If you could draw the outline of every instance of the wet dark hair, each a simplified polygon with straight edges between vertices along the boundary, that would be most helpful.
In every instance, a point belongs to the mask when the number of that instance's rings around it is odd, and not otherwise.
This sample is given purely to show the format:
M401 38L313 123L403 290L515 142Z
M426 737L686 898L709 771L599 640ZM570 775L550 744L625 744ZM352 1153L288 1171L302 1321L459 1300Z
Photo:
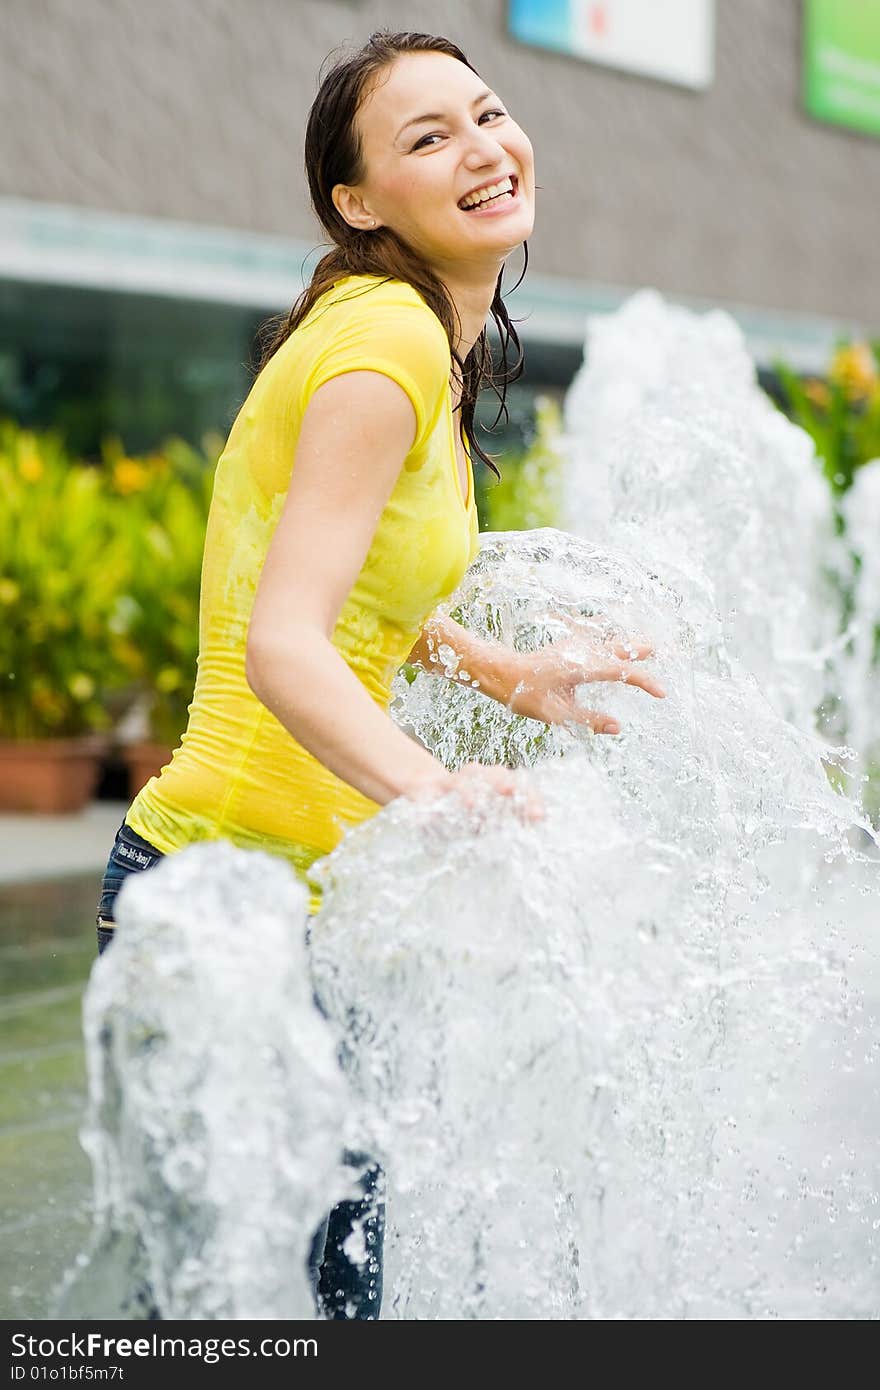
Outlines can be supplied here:
M305 143L305 167L313 210L333 244L318 263L309 284L287 315L268 320L260 330L260 371L310 311L317 298L346 275L372 275L402 280L414 287L444 326L462 382L461 418L474 454L500 476L497 466L474 439L473 422L478 393L485 385L495 391L501 403L493 427L507 410L506 387L522 375L524 359L521 344L502 297L502 267L490 309L501 341L501 364L496 368L486 327L463 362L454 346L460 321L449 292L428 264L388 226L366 232L350 226L337 210L330 195L336 184L355 185L364 177L363 151L354 117L377 77L401 54L424 51L444 53L476 70L458 46L446 38L415 32L377 31L352 55L338 60L322 80L308 116ZM508 345L513 344L517 360L508 366ZM525 262L519 285L528 267L528 244L524 241Z

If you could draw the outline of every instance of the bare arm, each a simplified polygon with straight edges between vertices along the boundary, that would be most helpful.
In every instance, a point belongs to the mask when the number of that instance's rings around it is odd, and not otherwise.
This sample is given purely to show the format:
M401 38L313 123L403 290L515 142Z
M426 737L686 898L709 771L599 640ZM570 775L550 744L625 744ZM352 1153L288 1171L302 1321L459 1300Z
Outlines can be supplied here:
M616 734L621 729L618 720L598 710L585 708L577 699L576 691L583 683L621 681L659 698L666 697L661 684L648 672L633 664L654 654L654 648L643 639L614 639L591 632L590 623L584 623L579 632L573 623L571 639L549 644L536 653L522 653L473 633L449 617L440 615L427 621L409 655L409 661L432 673L442 674L456 683L467 685L508 706L513 712L548 723L586 723L597 733Z
M331 379L314 392L302 422L291 481L284 507L265 560L253 606L247 642L247 681L258 698L308 751L340 778L379 804L450 777L441 763L400 730L371 697L331 642L338 615L364 564L377 525L415 436L415 414L408 396L396 382L378 371L353 371Z
M431 673L443 675L457 683L474 686L490 697L506 703L519 678L516 668L516 652L502 644L481 638L448 616L437 616L427 621L409 655L408 661ZM449 648L454 656L450 658L443 648Z

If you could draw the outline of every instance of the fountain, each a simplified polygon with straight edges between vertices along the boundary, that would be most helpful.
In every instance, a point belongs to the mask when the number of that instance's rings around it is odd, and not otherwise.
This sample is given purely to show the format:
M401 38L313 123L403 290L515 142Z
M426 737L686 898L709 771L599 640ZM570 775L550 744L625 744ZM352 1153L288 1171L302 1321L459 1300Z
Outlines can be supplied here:
M223 843L196 845L125 881L118 897L119 937L93 967L84 1009L89 1086L89 1111L81 1139L94 1167L95 1227L92 1241L60 1292L56 1316L64 1318L261 1319L311 1318L314 1306L305 1268L312 1234L332 1204L353 1193L340 1164L349 1103L331 1029L313 1005L306 955L306 892L287 865L267 854L240 850Z
M834 673L851 740L858 754L858 766L867 777L871 766L876 770L869 791L869 802L876 821L880 815L880 791L876 771L880 766L880 683L878 676L880 653L880 559L875 541L880 531L880 459L875 459L862 466L856 473L851 487L843 499L846 544L840 545L844 553L837 572L843 571L843 583L850 592L852 613L847 635L850 640L839 645L835 656Z
M244 1308L277 1308L261 1281L260 1237L291 1290L307 1231L338 1188L338 1138L377 1156L388 1176L384 1318L426 1319L811 1318L877 1316L880 1176L876 1139L880 1038L877 1028L878 838L861 805L851 747L829 742L822 715L836 639L831 508L807 439L763 398L737 326L723 313L695 316L646 291L589 329L588 357L565 401L566 528L483 535L480 553L447 608L474 630L526 652L561 638L585 645L639 634L651 641L664 702L622 685L581 687L582 700L620 718L619 738L522 719L470 687L422 674L395 682L392 716L452 768L474 759L513 766L545 808L537 823L488 792L467 811L454 799L391 802L312 869L325 897L311 928L308 963L343 1069L331 1085L332 1042L304 1043L321 1021L306 1002L306 962L292 946L302 906L230 848L215 893L205 846L186 850L120 896L120 919L134 955L96 966L87 1004L93 1094L86 1140L108 1193L123 1191L122 1166L138 1189L124 1201L151 1252L150 1280L164 1280L179 1316L245 1316ZM119 1164L129 1089L137 1094L141 1069L170 1114L227 1136L236 1106L247 1105L240 1150L221 1159L212 1203L196 1214L235 1280L206 1275L202 1255L166 1222L149 1235L148 1208L170 1212L168 1179L200 1146L159 1147L161 1182L137 1186L153 1158ZM220 964L222 1003L195 1030L164 1034L188 1063L173 1089L167 1068L152 1078L133 981L161 974L166 951L186 951L180 998L197 991L203 965L266 911L276 925L259 940L266 999ZM246 1238L223 1203L242 1155L278 1151L285 1156L254 1195ZM250 1028L268 1053L278 1029L283 1055L273 1091L246 1098ZM184 889L199 882L199 918L176 948ZM199 1079L215 1031L223 1037L222 1087ZM99 1052L116 1060L110 1104ZM198 1294L178 1293L172 1271L183 1267ZM115 1229L121 1207L114 1196L102 1219ZM278 1133L280 1103L294 1118Z

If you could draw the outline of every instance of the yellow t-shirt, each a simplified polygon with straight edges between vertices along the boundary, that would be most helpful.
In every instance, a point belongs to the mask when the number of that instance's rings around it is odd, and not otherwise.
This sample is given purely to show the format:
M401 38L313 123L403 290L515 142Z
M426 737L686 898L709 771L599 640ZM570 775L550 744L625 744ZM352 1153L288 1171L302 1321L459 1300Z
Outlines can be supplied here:
M417 435L378 523L366 561L341 611L331 640L379 706L388 709L391 683L435 606L455 589L478 550L478 527L471 460L468 454L468 497L462 497L455 451L448 338L440 321L411 284L361 274L343 278L317 300L311 311L260 372L237 416L217 465L202 568L198 672L187 727L169 764L138 793L126 817L127 824L166 854L196 841L225 838L245 848L259 848L286 857L304 879L309 866L337 844L347 828L373 815L380 806L338 778L299 744L250 689L245 676L246 641L252 605L263 562L283 505L293 466L300 424L312 394L326 381L347 371L373 369L396 380L411 399L417 419ZM318 911L321 891L312 883L309 911Z

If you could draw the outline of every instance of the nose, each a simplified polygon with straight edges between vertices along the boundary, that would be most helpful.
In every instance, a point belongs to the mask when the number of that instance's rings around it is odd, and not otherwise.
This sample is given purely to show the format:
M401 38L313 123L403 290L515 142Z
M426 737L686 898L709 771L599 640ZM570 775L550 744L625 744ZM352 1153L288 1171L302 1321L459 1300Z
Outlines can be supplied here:
M481 168L508 161L509 157L504 147L488 127L481 127L475 124L471 130L470 147L467 154L466 161L476 157L477 163L474 167Z

